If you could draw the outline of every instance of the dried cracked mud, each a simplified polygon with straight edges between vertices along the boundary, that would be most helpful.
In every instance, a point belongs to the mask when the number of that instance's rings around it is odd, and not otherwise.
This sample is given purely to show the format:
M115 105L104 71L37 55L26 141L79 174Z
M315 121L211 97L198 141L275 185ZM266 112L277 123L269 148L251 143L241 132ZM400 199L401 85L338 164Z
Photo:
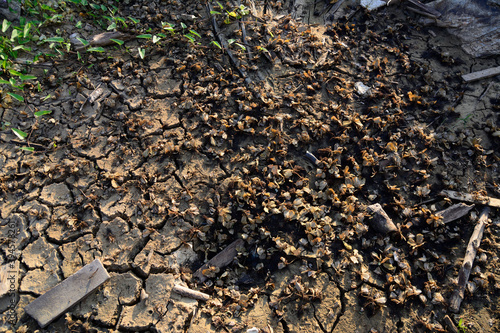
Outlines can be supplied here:
M156 43L139 40L127 41L128 52L110 47L106 54L85 54L90 67L72 58L52 61L43 92L28 92L25 104L5 100L1 109L2 120L30 133L29 143L16 141L9 129L0 132L0 203L3 264L19 263L17 290L0 298L1 332L125 332L422 332L451 331L443 320L448 314L457 326L460 318L469 332L499 332L500 245L500 221L496 210L492 210L459 314L451 314L448 307L469 238L475 225L480 206L458 220L444 224L436 213L456 202L438 195L444 189L499 197L500 83L496 77L465 84L460 75L500 65L498 57L475 59L462 52L459 42L440 27L420 25L418 15L402 7L389 7L370 13L350 2L334 14L325 2L286 1L244 3L252 12L227 24L215 19L222 38L242 41L248 52L231 44L233 60L209 42L217 39L205 6L198 2L138 1L120 7L121 16L138 16L154 35L162 31L161 22L182 23L201 34L200 44L189 43L180 33ZM26 305L95 259L99 258L112 278L43 330L23 311ZM192 277L195 271L237 238L245 241L228 267L206 269L204 283ZM396 224L396 234L384 235L372 227L366 206L379 202ZM188 298L170 291L176 283L211 295L207 303ZM101 31L89 22L81 34L87 39ZM37 110L52 110L51 116L35 119L30 115ZM147 48L145 60L138 57L137 45ZM18 149L27 143L36 149L32 154ZM69 35L75 27L62 23L60 28ZM230 11L237 5L222 3Z

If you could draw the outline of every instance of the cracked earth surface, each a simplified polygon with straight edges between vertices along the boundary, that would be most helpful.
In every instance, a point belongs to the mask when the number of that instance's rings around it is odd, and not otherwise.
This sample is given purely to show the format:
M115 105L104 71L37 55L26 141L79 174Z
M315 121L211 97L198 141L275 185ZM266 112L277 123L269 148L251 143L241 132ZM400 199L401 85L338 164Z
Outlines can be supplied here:
M30 140L37 145L33 154L22 152L9 131L1 131L0 160L0 203L2 236L15 224L17 232L10 245L2 247L4 264L15 257L20 263L15 325L7 323L8 296L0 299L1 331L34 331L40 328L23 310L27 304L98 257L112 278L42 331L244 332L254 326L264 332L420 332L444 329L443 318L475 220L469 215L444 226L435 220L435 211L451 204L436 195L444 189L500 195L498 184L499 132L500 84L496 78L465 84L459 75L499 65L498 58L474 59L461 51L458 41L439 28L420 26L416 15L394 6L370 14L350 3L333 17L327 10L322 14L324 3L278 1L268 5L255 2L255 12L244 20L250 53L233 48L247 81L222 52L205 41L215 40L205 7L197 2L136 2L136 6L120 8L122 15L141 16L155 32L161 31L160 21L183 22L203 35L204 44L195 47L178 36L148 47L144 61L136 53L110 49L106 55L88 55L89 67L73 59L54 62L46 77L46 90L26 97L26 104L5 101L1 118L26 131L33 129ZM474 332L500 331L498 307L500 272L498 261L500 223L494 210L471 276L472 284L459 314ZM202 283L193 278L193 272L237 238L246 241L229 267L204 273L209 279ZM385 236L370 227L366 204L381 203L398 226L398 235ZM210 294L208 302L196 301L170 292L175 283ZM236 21L226 26L219 24L226 38L241 37L241 24ZM35 121L28 115L47 108L52 116ZM102 89L95 103L86 102L90 93ZM85 37L102 31L90 26ZM129 41L130 49L136 49L139 41ZM69 35L73 26L61 26Z

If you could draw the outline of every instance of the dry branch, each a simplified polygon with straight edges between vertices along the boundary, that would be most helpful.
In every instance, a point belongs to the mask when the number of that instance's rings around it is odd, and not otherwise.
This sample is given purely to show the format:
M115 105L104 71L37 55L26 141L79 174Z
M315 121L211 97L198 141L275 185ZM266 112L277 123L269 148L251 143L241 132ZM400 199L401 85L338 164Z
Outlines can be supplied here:
M493 197L484 196L480 194L475 194L465 193L448 190L444 190L440 192L440 195L445 196L451 199L483 205L487 205L493 207L500 208L500 199L492 198Z
M178 285L174 285L172 291L184 297L195 299L203 301L207 301L211 297L209 295L183 286Z
M458 279L458 287L452 295L450 299L450 310L456 314L459 310L460 306L463 299L465 290L477 251L479 247L483 234L485 226L487 222L489 210L489 207L485 207L481 213L477 224L469 241L464 258L462 266L459 272Z

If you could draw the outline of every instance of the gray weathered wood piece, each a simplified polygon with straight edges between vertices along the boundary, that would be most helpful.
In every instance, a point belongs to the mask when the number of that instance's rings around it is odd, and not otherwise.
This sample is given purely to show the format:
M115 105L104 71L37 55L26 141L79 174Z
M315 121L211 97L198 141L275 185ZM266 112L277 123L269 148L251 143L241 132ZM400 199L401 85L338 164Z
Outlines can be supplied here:
M98 258L91 263L85 266L75 273L36 299L26 306L25 312L35 319L42 328L46 327L50 323L110 278L109 275Z

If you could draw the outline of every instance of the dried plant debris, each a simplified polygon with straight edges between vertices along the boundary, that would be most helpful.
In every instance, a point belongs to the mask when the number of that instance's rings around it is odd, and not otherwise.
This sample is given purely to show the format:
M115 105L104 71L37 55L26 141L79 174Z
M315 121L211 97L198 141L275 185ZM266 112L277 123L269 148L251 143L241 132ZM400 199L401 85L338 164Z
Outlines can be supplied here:
M152 36L164 33L165 21L202 36L192 43L179 33L160 40L129 40L126 45L148 48L144 59L134 53L92 54L94 66L68 61L63 82L49 87L52 99L25 102L29 108L53 108L54 122L40 120L30 139L45 145L56 142L55 149L26 156L0 145L0 205L2 234L7 235L10 222L21 230L18 239L1 238L4 244L16 244L13 254L3 250L5 258L21 260L21 302L33 300L33 277L41 272L57 281L100 256L109 273L129 275L136 286L133 300L113 304L114 313L106 318L104 306L92 311L91 300L69 314L68 320L100 329L189 331L194 324L201 331L243 331L252 327L272 331L254 318L264 314L275 331L294 331L307 325L314 331L339 332L355 322L364 328L385 331L438 330L448 307L460 266L477 214L473 205L453 204L456 199L495 207L499 155L494 148L498 143L497 84L487 89L478 83L464 83L460 76L473 68L467 57L464 61L429 46L413 16L395 6L375 13L343 5L346 15L329 25L307 23L322 19L306 13L316 5L311 2L254 2L255 11L224 3L211 2L212 14L197 2L138 1L118 9L123 17L138 15ZM498 292L497 263L498 225L488 224L464 293L462 305L481 303L491 314ZM178 297L174 285L203 293L194 298ZM10 108L3 109L4 121L22 124ZM60 319L53 323L62 332L71 324ZM92 299L112 299L104 288ZM214 42L223 39L226 43L222 51ZM37 261L33 259L48 251L52 253ZM317 3L319 10L332 4ZM460 199L455 193L472 193Z

